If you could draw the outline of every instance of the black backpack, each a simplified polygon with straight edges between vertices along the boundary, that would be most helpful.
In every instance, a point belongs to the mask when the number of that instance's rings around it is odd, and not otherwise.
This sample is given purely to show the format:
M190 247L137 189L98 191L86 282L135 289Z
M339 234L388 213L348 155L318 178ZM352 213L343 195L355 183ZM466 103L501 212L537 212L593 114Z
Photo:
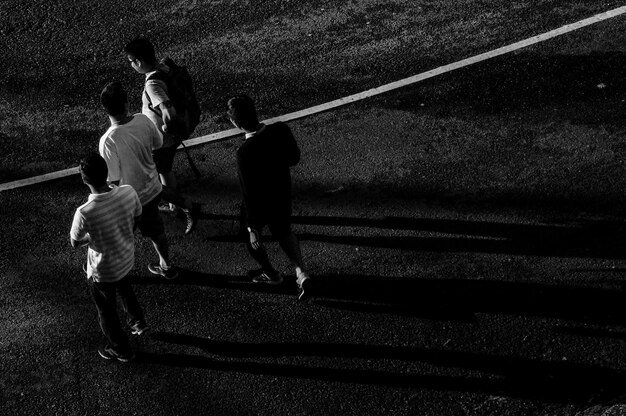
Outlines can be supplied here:
M155 79L164 81L167 86L167 94L175 109L178 116L182 122L182 128L181 135L188 136L192 134L200 121L201 110L195 94L191 77L186 67L177 65L171 58L167 57L159 61L167 67L165 68L160 68L152 75L147 80ZM151 110L157 112L150 106Z

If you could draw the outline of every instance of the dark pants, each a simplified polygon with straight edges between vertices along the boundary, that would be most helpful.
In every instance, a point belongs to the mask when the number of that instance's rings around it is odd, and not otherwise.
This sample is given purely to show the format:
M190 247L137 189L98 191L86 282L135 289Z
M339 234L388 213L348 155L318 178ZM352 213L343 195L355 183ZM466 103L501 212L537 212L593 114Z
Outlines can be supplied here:
M272 236L282 243L283 240L291 234L291 225L290 216L283 216L273 217L269 216L266 219L260 220L256 223L248 223L245 204L241 202L240 209L240 234L244 239L248 251L255 261L260 265L264 272L269 274L273 274L277 272L273 266L269 258L266 250L262 243L257 250L250 244L249 233L245 230L249 226L255 229L259 232L259 238L261 238L261 232L265 225L267 225Z
M117 294L127 317L127 322L129 326L139 322L144 322L144 316L135 294L127 278L123 278L119 281L115 282L96 282L90 278L88 284L98 312L100 326L110 346L119 353L130 353L131 349L127 335L122 329L117 311Z

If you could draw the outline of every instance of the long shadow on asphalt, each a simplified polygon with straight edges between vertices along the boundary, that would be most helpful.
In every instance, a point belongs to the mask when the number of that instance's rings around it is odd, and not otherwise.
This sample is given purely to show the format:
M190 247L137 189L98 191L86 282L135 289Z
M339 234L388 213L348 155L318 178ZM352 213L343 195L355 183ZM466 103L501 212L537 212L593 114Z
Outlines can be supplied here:
M505 282L492 280L434 279L337 274L314 276L307 289L310 302L323 307L346 310L417 317L435 320L470 322L475 320L474 313L482 313L555 318L575 322L621 325L626 325L626 311L623 307L625 292L620 289L606 289L583 286L565 286L531 283ZM253 283L246 277L211 274L186 270L182 270L179 278L171 281L156 278L132 277L132 284L159 284L192 285L266 293L272 295L293 296L295 302L296 288L295 281L287 277L281 285L266 285Z
M503 314L521 316L547 317L576 322L612 324L626 324L626 313L622 305L626 296L622 290L594 288L582 286L566 286L485 280L402 278L336 275L316 277L311 292L314 302L320 306L357 311L396 314L443 320L472 321L475 313Z
M475 221L389 217L375 219L319 216L312 217L294 216L291 221L295 224L340 227L356 227L441 233L451 235L442 237L396 236L350 236L303 233L298 235L300 240L325 242L336 244L418 251L445 252L477 252L501 254L618 259L626 259L626 241L623 222L617 221L582 221L571 225L519 224ZM242 237L233 235L209 236L208 241L227 242L242 241ZM210 216L209 219L223 219L238 220L237 216Z
M352 310L415 316L432 319L462 321L472 321L476 312L550 317L563 319L616 324L626 323L626 313L621 306L625 297L624 290L497 281L493 280L441 279L427 279L416 277L388 277L338 274L314 276L307 294L320 306ZM378 219L330 217L309 217L293 216L293 222L297 224L355 227L434 232L453 235L449 237L334 236L319 234L300 234L301 239L341 244L410 250L449 252L466 251L544 256L604 258L622 259L626 256L621 222L601 221L589 221L568 225L534 225L473 221L387 217ZM293 278L286 278L283 284L275 286L256 285L245 277L209 274L185 270L181 277L172 283L199 285L295 296L296 288ZM240 236L224 235L207 238L213 241L240 241ZM150 283L150 280L140 279L136 283ZM227 216L231 221L239 217Z
M501 395L559 402L584 402L604 400L615 395L626 380L626 373L610 369L561 361L553 362L442 350L405 347L311 343L240 343L211 340L195 336L163 332L157 332L151 336L158 341L199 348L206 355L139 353L137 359L141 362L179 367L191 367L211 370L350 383L401 387L422 389L449 390ZM471 372L461 376L406 373L344 368L326 368L318 366L264 363L240 359L295 356L302 357L329 357L353 359L373 359L407 361ZM478 370L484 375L475 375Z

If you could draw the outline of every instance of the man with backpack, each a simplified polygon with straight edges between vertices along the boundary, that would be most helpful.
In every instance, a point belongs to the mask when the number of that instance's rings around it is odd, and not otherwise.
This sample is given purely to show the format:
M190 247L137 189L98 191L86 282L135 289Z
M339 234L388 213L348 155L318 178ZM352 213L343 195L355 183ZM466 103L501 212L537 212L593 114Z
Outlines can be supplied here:
M174 159L178 146L189 137L199 122L200 114L200 109L194 93L189 75L184 67L177 66L171 59L167 58L159 62L156 57L154 46L147 38L137 38L126 44L125 51L128 59L133 69L146 77L142 98L142 111L155 125L163 136L163 146L153 152L154 159L161 181L167 188L169 192L178 192L176 176L172 169ZM190 233L195 226L199 213L200 205L191 201L188 197L184 196L185 206L180 207L186 218L187 224L185 234ZM176 206L170 202L164 193L163 199L169 203L169 211L176 212ZM192 163L195 174L200 174Z

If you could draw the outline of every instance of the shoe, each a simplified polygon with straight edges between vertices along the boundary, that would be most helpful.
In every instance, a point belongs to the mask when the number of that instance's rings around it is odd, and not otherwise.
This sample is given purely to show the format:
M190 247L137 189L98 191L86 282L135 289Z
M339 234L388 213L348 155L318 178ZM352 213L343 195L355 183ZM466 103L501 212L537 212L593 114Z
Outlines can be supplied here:
M115 359L121 362L127 362L132 361L135 357L135 353L131 351L129 354L123 354L116 351L112 348L108 346L103 346L98 349L99 355L103 358L109 360Z
M169 203L162 202L158 207L159 211L165 214L168 214L173 217L181 217L184 215L182 211L179 207L175 206L172 208Z
M196 203L192 203L192 209L181 209L185 216L186 220L186 224L185 235L187 235L191 233L195 227L197 223L200 210L200 204Z
M276 271L275 274L269 274L265 272L261 272L260 274L253 277L252 276L252 281L255 283L261 283L275 285L282 283L283 279L280 273L281 272Z
M166 279L170 280L174 279L178 277L178 273L177 269L173 266L169 267L168 269L164 269L159 263L152 263L148 265L149 271L154 274L164 277Z
M298 301L305 301L311 297L311 290L310 286L311 280L309 276L305 273L301 273L297 279L298 291Z
M150 329L148 325L144 322L143 321L139 321L130 326L131 332L131 334L136 335L140 335Z

